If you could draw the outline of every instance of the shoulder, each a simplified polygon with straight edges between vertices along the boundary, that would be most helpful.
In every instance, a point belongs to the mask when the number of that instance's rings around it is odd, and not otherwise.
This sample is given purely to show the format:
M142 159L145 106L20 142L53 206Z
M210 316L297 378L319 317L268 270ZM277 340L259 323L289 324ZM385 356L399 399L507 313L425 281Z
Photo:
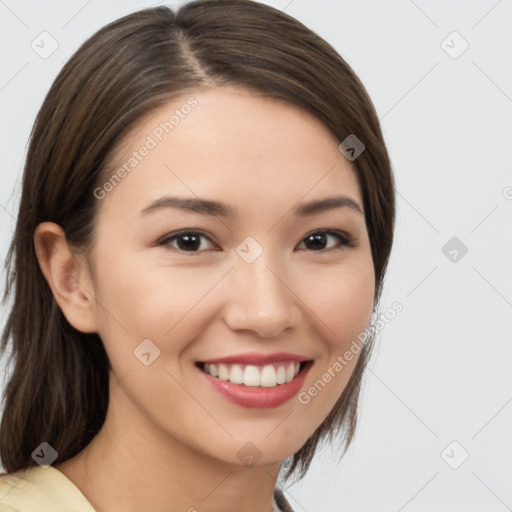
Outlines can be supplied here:
M12 492L18 485L22 476L23 472L11 473L13 474L0 473L0 512L18 512L21 510L13 507L13 497L15 498Z
M14 509L8 505L6 505L0 502L0 512L21 512L21 511Z
M0 473L0 512L21 512L22 509L18 508L15 504L18 491L14 492L14 491L21 481L25 472L23 471L9 474L4 473Z
M44 468L38 466L8 474L0 473L0 512L94 512L93 508L74 484L62 473L51 466Z

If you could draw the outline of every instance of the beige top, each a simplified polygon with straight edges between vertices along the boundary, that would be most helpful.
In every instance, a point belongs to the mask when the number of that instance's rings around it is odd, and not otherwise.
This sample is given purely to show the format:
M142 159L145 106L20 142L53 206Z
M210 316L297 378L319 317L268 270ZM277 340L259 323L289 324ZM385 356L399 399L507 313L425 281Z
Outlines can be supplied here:
M0 476L0 512L96 512L92 506L75 484L60 471L51 466L45 468L35 466L25 470ZM273 507L273 512L293 512L280 490L276 488L274 492Z

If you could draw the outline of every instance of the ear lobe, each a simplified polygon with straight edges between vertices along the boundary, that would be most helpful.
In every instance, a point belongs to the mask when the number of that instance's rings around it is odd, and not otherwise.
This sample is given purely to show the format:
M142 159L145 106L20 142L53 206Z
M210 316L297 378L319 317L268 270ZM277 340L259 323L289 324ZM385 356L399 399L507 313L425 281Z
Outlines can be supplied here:
M69 323L79 331L88 333L97 332L97 328L95 315L96 305L93 285L84 258L72 252L64 232L60 226L51 222L44 222L38 225L34 233L34 246L39 265L56 301Z

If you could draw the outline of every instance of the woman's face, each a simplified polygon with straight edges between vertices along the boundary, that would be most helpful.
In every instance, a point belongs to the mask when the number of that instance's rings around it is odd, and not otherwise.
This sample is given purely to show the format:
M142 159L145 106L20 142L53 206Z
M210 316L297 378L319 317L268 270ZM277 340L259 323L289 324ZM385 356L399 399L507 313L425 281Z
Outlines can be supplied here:
M259 97L241 88L225 87L180 96L142 121L114 156L112 184L95 191L100 206L93 254L96 328L105 345L112 367L111 407L135 435L164 436L205 455L234 464L265 463L283 460L301 447L329 413L345 387L358 358L358 337L371 318L375 285L374 273L360 190L353 166L338 149L339 142L321 122L297 108L276 100ZM337 197L345 198L324 207L312 207L315 202Z

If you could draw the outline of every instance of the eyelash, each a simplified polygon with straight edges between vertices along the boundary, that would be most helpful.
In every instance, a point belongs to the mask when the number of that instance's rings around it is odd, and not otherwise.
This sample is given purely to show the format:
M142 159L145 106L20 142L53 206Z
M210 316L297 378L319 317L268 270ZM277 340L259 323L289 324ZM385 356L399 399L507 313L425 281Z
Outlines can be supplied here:
M340 243L340 246L332 248L323 249L316 251L311 249L310 252L314 252L321 253L328 252L333 250L354 247L355 245L354 240L346 234L335 230L320 229L309 233L301 240L301 244L309 237L316 235L332 235L336 237ZM183 230L165 237L158 242L157 243L158 246L170 247L170 242L182 236L189 235L194 235L203 237L207 239L212 243L211 239L203 232L196 230ZM173 249L182 253L195 254L200 253L205 251L186 251L172 246L171 250Z

